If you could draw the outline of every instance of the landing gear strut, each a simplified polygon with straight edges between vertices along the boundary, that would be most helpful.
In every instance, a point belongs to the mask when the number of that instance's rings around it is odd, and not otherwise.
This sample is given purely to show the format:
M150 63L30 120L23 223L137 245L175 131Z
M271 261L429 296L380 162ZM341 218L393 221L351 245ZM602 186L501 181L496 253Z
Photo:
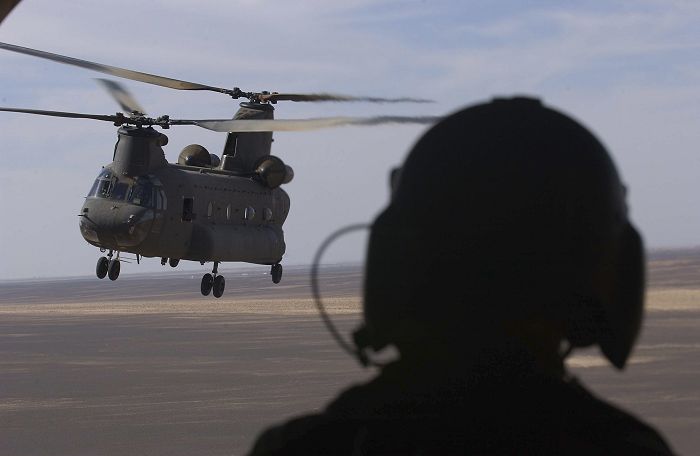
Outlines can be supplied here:
M109 279L113 281L117 279L119 275L120 271L120 267L119 252L117 252L116 258L112 258L113 252L111 249L107 257L109 258L107 275Z
M113 281L117 279L119 275L120 271L120 267L119 252L117 252L116 258L113 258L113 252L111 249L106 257L100 257L97 262L96 267L96 276L100 279L107 277Z
M202 277L201 286L201 291L202 295L207 296L211 292L213 292L214 297L219 298L222 296L225 288L225 281L224 277L218 274L218 266L219 262L215 260L212 273L207 273Z
M272 279L273 283L277 284L281 281L283 270L283 268L281 264L277 263L271 266L271 272L270 272Z

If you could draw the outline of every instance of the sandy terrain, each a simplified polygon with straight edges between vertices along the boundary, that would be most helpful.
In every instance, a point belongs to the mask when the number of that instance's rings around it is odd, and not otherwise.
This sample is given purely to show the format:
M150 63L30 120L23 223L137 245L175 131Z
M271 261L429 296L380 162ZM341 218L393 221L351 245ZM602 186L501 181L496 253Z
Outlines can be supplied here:
M308 286L308 271L303 268L287 268L282 284L274 287L260 269L226 272L227 291L221 300L199 296L199 275L176 273L160 276L124 276L114 283L93 278L0 283L0 455L160 454L243 454L264 425L322 406L338 389L371 376L336 346L317 317ZM592 390L642 416L662 430L680 454L693 454L700 445L700 396L697 384L700 377L700 250L680 252L658 252L652 255L647 319L640 343L625 374L616 373L593 349L575 354L567 363ZM358 270L351 268L336 268L323 280L329 310L345 334L359 322Z

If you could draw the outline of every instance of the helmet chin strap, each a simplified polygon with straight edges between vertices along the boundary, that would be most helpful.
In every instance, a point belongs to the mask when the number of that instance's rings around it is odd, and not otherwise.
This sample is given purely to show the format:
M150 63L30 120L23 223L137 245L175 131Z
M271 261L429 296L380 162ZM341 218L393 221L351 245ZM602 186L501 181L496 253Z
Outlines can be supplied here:
M371 228L371 224L354 224L343 227L330 234L322 243L317 250L315 254L311 269L311 284L312 294L320 316L323 322L331 335L341 348L350 355L358 360L363 367L371 366L380 367L385 365L375 361L370 358L365 351L368 345L362 342L363 327L353 334L353 343L352 344L342 337L325 309L321 295L318 280L319 268L322 257L329 246L336 240L344 235L354 232Z

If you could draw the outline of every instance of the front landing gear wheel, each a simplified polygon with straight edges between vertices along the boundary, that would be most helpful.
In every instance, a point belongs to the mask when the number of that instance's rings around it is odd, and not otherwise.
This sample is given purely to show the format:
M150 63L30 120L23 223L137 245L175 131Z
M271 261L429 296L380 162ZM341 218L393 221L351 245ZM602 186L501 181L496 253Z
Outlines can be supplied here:
M271 274L273 283L277 284L281 281L283 270L282 265L280 264L273 264L271 268Z
M109 260L105 257L103 256L98 259L96 267L96 276L100 279L102 279L106 277L108 272Z
M108 267L107 274L110 280L114 281L118 278L120 271L120 261L117 259L111 259L108 263Z
M174 268L178 266L180 260L179 259L175 259L171 258L169 260L169 265L173 268Z
M219 275L214 278L213 287L213 293L214 297L219 298L223 295L224 290L225 286L225 280L223 276Z
M214 282L214 278L211 273L207 273L203 275L201 283L201 291L202 295L207 296L209 295L212 290L212 289Z

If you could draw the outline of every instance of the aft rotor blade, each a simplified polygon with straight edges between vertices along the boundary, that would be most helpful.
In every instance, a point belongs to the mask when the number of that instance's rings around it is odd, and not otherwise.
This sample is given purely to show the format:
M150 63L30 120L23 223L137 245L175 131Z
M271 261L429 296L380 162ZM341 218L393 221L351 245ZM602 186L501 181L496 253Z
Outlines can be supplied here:
M46 116L70 118L75 118L99 120L113 122L117 122L120 118L115 115L98 115L69 112L42 110L13 108L12 108L0 107L0 111L33 114Z
M124 111L130 113L146 114L145 110L140 105L133 96L123 85L111 80L100 78L95 79L103 85L103 86Z
M307 119L237 120L180 120L170 119L170 125L194 125L217 132L257 132L280 131L302 131L345 126L371 126L385 124L433 124L440 120L439 116L379 116L375 117L338 117Z
M206 90L219 92L229 94L230 90L161 76L97 63L47 52L0 42L0 48L11 51L29 55L100 72L110 75L137 81L180 90Z
M322 102L326 101L335 102L358 102L381 103L432 103L433 100L418 98L407 97L391 98L341 95L343 94L321 93L302 94L286 93L272 93L268 94L262 94L259 96L261 101L275 102L280 101L309 102Z

